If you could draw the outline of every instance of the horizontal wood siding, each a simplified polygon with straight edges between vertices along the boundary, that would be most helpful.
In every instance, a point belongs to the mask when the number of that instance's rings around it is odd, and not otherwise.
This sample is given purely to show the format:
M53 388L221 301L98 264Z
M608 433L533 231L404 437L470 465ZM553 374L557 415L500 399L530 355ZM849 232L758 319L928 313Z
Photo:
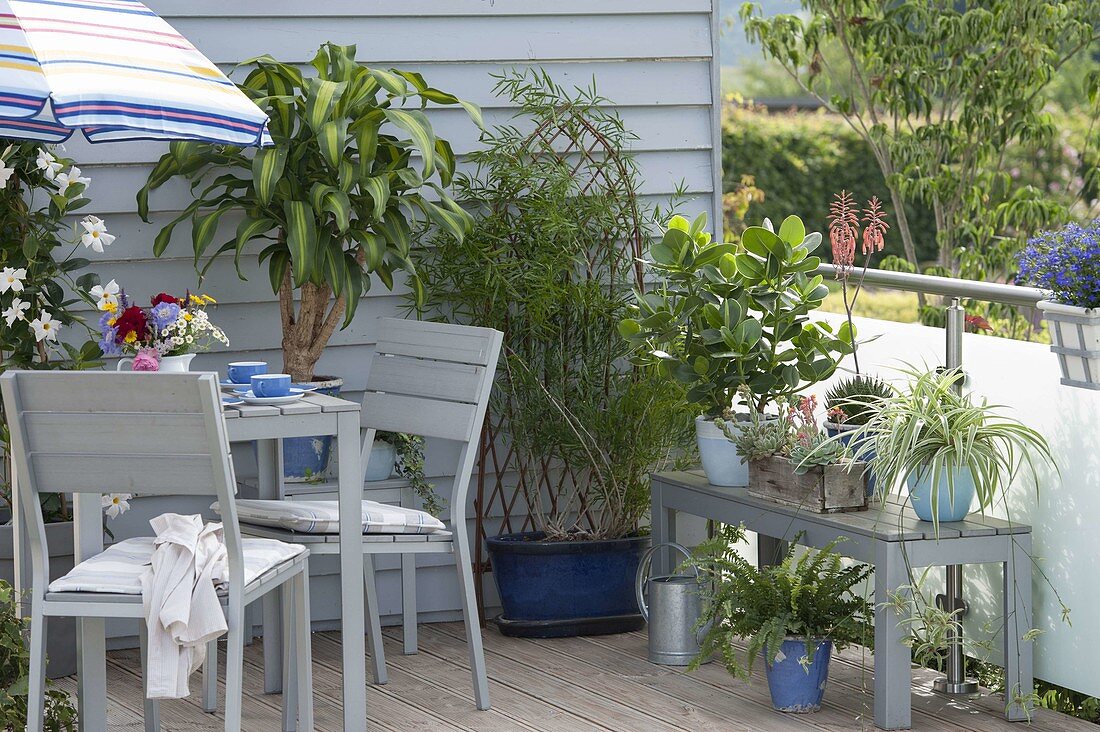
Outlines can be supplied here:
M705 210L714 222L719 159L715 111L714 22L711 0L408 0L327 0L318 3L299 0L148 0L148 4L229 73L237 61L268 52L281 60L305 66L323 41L357 45L359 60L380 67L396 66L421 71L432 85L483 105L488 125L508 122L513 111L492 95L493 73L529 65L541 66L565 85L596 86L640 138L633 147L642 176L644 199L651 203L664 203L681 188L690 195L681 205L686 214ZM91 145L75 136L65 148L92 180L88 212L102 216L118 239L103 255L90 255L103 281L115 279L139 300L164 290L178 291L199 286L191 261L189 228L181 225L165 258L152 258L153 236L189 200L187 186L173 182L152 195L153 224L146 224L136 217L134 195L166 145L149 142ZM241 263L248 281L239 281L229 258L213 266L200 289L220 300L211 317L228 333L232 348L198 356L192 369L223 369L230 360L257 358L280 364L280 330L276 300L254 255ZM391 293L375 281L350 328L336 333L317 370L345 377L348 397L358 399L366 382L366 366L375 340L375 317L403 315L402 287ZM457 108L429 111L439 134L452 141L460 159L478 146L478 132ZM218 242L228 239L237 222L227 215ZM458 607L447 599L430 605Z

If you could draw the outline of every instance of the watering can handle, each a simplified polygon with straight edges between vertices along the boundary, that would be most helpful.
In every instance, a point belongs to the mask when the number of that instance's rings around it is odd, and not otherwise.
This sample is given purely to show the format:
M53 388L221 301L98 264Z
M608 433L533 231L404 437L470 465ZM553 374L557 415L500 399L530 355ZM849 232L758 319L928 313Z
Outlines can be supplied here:
M681 544L674 542L668 542L652 546L644 552L640 560L635 583L636 596L639 608L644 619L647 623L649 618L648 606L645 596L645 587L649 577L653 554L658 550L668 546L677 550L687 558L691 558L691 552ZM696 578L699 576L698 568L694 568Z

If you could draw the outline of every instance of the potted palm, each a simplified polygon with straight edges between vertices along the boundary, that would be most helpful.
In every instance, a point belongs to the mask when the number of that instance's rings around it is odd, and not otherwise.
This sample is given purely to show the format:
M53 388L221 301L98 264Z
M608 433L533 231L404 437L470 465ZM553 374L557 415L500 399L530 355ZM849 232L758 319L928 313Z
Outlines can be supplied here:
M852 351L852 332L847 328L835 333L828 322L811 320L810 315L830 292L816 272L821 260L812 254L822 241L819 233L808 233L798 216L788 216L775 232L770 221L745 229L738 243L715 243L705 231L705 215L690 223L682 217L672 217L661 241L651 246L649 266L661 280L659 288L638 295L636 311L620 325L620 333L635 346L634 360L687 387L687 397L703 411L696 420L697 438L703 467L711 484L728 486L748 484L748 466L731 439L748 419L749 412L758 412L833 374L839 357Z
M960 392L963 374L956 370L907 372L911 381L899 387L891 386L892 394L878 403L878 409L868 422L852 433L850 443L858 459L867 458L884 492L905 483L913 509L920 519L935 523L962 520L972 509L975 498L983 513L1005 491L1024 466L1028 467L1038 491L1035 459L1053 465L1052 455L1042 434L1001 413L999 407Z
M734 677L749 679L758 658L763 660L773 705L778 711L800 713L818 711L824 694L832 651L854 643L867 643L873 607L856 589L872 572L867 565L845 566L833 550L840 540L834 541L818 552L797 552L793 541L779 565L759 567L743 558L744 527L727 525L717 536L698 546L690 562L705 580L704 611L699 627L709 627L692 670L717 655ZM737 645L746 644L744 652Z
M638 563L649 541L642 524L649 504L649 472L673 460L690 428L679 386L629 367L628 346L615 331L639 282L634 244L645 238L633 164L625 150L632 136L592 89L566 90L535 69L500 76L496 91L518 110L516 122L487 132L484 149L472 155L472 171L456 178L456 197L476 215L472 232L462 240L443 236L417 252L429 306L436 312L504 332L502 359L489 417L482 467L495 471L502 502L526 509L532 531L508 530L488 540L493 575L504 607L498 625L506 634L544 637L636 629L643 624L632 587ZM578 162L561 154L561 150L599 150Z
M1018 256L1020 282L1033 285L1049 292L1049 299L1040 301L1038 305L1049 325L1053 353L1058 355L1063 384L1091 389L1100 389L1100 289L1097 285L1100 280L1100 219L1085 225L1071 224L1058 231L1043 232L1031 240Z
M448 141L436 137L423 110L429 103L463 106L479 126L481 122L478 107L432 87L416 72L370 68L355 61L355 46L323 45L310 63L317 76L305 77L297 67L264 55L250 61L241 89L269 114L273 146L253 151L221 145L176 141L156 165L137 197L139 214L148 222L148 193L178 176L202 191L180 215L161 230L154 241L154 255L163 255L179 222L190 219L195 262L201 277L220 256L231 254L242 280L241 258L258 243L272 289L279 296L284 371L296 382L314 382L320 390L336 394L343 379L315 374L316 365L335 330L350 325L360 299L375 277L390 289L402 273L415 294L421 291L410 251L417 236L430 224L459 239L469 230L470 218L443 190L454 174L455 156ZM321 474L327 465L331 438L299 438L284 442L284 464L288 477L309 478ZM243 216L226 243L213 247L221 219L229 213Z

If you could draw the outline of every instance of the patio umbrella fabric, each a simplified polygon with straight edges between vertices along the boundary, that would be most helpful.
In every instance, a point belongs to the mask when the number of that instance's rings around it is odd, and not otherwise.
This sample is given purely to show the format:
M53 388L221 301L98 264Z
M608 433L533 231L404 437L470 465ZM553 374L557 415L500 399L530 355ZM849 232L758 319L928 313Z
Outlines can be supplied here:
M266 129L268 118L209 59L142 3L135 0L0 0L0 137L62 142L79 129L92 142L146 139L220 142L242 146L272 144Z

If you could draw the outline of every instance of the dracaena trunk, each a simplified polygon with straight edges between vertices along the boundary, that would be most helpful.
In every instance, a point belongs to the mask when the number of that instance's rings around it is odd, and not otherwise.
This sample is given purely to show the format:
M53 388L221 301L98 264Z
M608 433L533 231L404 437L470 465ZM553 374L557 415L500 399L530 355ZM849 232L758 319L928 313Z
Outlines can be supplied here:
M326 285L307 283L300 288L300 300L296 307L290 269L288 268L279 291L281 321L283 337L282 344L284 372L290 374L294 382L307 382L313 379L315 367L336 327L342 318L345 305L343 297L333 299L331 289Z

